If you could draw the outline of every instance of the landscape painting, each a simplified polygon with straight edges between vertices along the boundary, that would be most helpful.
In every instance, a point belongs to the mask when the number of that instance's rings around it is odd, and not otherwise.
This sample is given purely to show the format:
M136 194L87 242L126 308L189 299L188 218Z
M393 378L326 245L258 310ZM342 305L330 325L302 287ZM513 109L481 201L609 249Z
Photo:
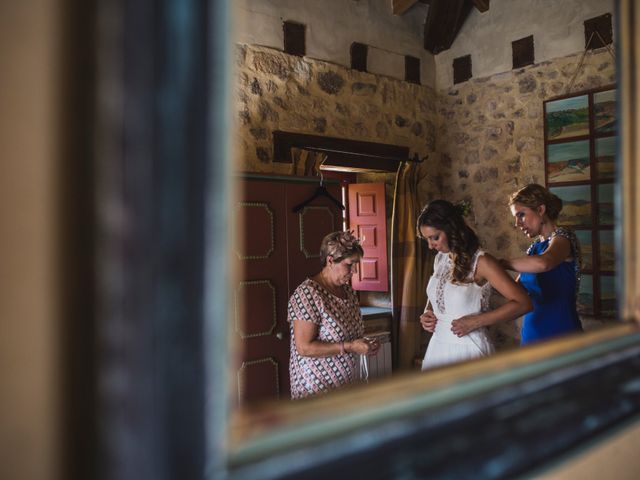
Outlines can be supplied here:
M615 251L614 234L613 230L603 230L599 232L599 261L601 270L611 271L615 271Z
M592 238L592 234L591 230L576 230L575 233L580 245L581 252L582 256L582 263L581 268L584 270L593 270L593 257Z
M592 221L591 214L592 214L590 185L579 185L575 186L551 187L548 189L563 200L563 208L560 217L560 223L564 225L591 225Z
M616 89L593 94L595 123L594 123L596 133L601 133L612 132L616 130Z
M594 311L593 276L583 274L581 277L580 285L577 297L577 308L579 313L592 315Z
M614 183L609 183L607 184L602 184L598 185L598 223L602 225L612 225L614 221Z
M603 316L617 316L617 301L615 283L615 277L611 275L602 275L600 278L600 311Z
M545 102L545 122L548 140L552 140L572 137L589 134L589 118L588 95L583 95L564 99Z
M615 160L617 148L616 145L617 137L596 138L595 145L595 152L597 165L598 179L614 179L615 173Z
M578 141L556 144L549 144L547 151L547 178L549 183L590 180L590 167L589 140Z

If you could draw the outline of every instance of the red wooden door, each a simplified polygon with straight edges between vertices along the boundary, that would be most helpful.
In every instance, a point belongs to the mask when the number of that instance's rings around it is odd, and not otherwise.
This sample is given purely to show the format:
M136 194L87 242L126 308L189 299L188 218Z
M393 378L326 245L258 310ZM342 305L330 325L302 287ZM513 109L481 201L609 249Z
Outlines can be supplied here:
M364 183L362 184L349 184L348 190L349 206L349 228L355 231L356 236L363 239L362 244L364 251L364 255L357 273L352 279L353 288L357 290L374 291L388 291L387 231L386 224L385 183Z
M293 207L312 196L319 184L269 180L265 179L246 179L242 181L242 191L232 213L235 223L234 254L240 265L240 277L234 292L234 317L236 338L240 340L239 358L237 371L238 403L245 403L278 398L289 398L289 326L287 320L287 301L292 292L304 279L320 271L319 246L324 235L341 227L341 212L329 199L320 197L298 213L292 213ZM327 190L339 200L339 185L327 185Z

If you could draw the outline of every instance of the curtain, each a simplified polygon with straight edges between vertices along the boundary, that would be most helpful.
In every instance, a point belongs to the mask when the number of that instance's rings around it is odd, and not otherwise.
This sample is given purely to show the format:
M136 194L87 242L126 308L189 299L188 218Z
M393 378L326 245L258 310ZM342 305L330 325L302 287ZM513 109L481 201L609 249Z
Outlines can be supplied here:
M418 204L417 189L419 180L417 164L410 162L403 162L398 166L393 203L391 234L391 296L394 336L394 369L409 369L413 367L415 358L422 352L422 339L426 337L419 320L426 303L426 283L433 270L433 258L424 242L416 236L416 221L422 206Z

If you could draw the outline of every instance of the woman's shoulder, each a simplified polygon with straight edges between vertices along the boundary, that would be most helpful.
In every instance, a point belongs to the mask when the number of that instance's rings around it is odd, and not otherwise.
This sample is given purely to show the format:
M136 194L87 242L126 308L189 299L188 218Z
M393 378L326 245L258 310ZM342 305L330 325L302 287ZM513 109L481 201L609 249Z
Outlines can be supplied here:
M571 241L576 238L576 236L574 231L568 228L564 227L559 227L552 233L550 238L557 237L555 236L566 238Z
M314 281L311 277L307 277L303 282L302 281L294 291L294 295L298 295L305 294L305 292L314 293L318 291L320 287L318 283Z
M475 275L479 264L482 261L484 264L488 258L494 258L484 250L479 247L473 255L472 260L472 266L471 270L470 275Z

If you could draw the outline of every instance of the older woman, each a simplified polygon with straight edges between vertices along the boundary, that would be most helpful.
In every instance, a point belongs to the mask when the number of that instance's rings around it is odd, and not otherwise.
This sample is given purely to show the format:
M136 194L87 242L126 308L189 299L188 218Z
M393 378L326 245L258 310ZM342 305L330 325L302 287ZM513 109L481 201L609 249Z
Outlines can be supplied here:
M349 282L363 254L363 250L357 238L350 232L333 232L323 239L320 250L322 269L318 274L303 281L294 292L289 301L288 312L291 334L290 369L291 397L297 399L325 392L354 382L360 378L359 355L372 355L377 352L378 344L363 337L364 327L357 297Z

